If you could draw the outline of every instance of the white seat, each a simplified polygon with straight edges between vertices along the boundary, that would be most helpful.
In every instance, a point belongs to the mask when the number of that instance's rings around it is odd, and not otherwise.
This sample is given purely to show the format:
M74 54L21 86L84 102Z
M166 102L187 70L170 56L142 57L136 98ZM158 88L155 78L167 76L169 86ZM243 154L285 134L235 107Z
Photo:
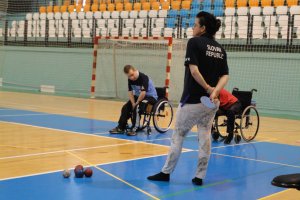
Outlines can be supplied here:
M139 28L134 28L133 31L133 37L139 37L141 32L141 29Z
M124 19L123 24L124 22L124 26L122 27L129 28L133 28L134 26L134 19Z
M300 14L300 6L291 6L290 9L290 13L291 15L295 15Z
M90 25L88 20L86 19L82 20L81 21L81 26L83 29L90 28ZM91 27L92 27L92 26L91 25Z
M43 20L47 19L47 14L45 13L41 13L40 15L40 19ZM53 14L53 13L52 12L52 14Z
M94 13L95 20L96 19L101 19L102 17L102 12L98 11Z
M165 19L163 18L158 18L154 19L153 27L159 27L163 28L164 27Z
M233 16L227 16L224 21L225 26L226 28L235 26L236 18Z
M168 13L167 10L159 10L158 15L158 17L162 18L166 18Z
M186 33L187 38L189 38L193 37L193 29L191 28L187 28L185 33Z
M109 35L113 37L115 37L119 36L119 33L118 28L110 28L109 31Z
M25 22L26 21L22 20L18 22L18 27L20 28L24 28L25 26Z
M288 7L286 6L278 6L276 9L276 14L281 15L287 15L288 11Z
M257 39L263 39L264 29L263 27L260 27L252 30L256 30L252 32L252 38Z
M149 17L152 18L157 18L158 17L158 13L157 10L150 10L149 13Z
M62 22L59 22L63 25L61 26L64 27L67 31L69 22L68 20L62 20ZM77 19L77 21L78 21L78 20Z
M113 11L111 14L111 18L116 19L118 19L120 15L120 12L118 11Z
M9 32L10 33L10 37L16 37L16 29L15 28L11 28Z
M147 18L148 15L148 11L144 10L140 10L142 11L139 11L139 18Z
M261 27L262 27L263 19L263 17L261 16L254 16L253 19L253 30L257 30L254 28Z
M47 19L50 20L54 19L54 13L52 12L47 14Z
M85 12L79 12L78 15L78 19L82 20L85 19Z
M267 38L274 39L278 39L279 29L278 27L268 27L266 30L266 34Z
M236 12L235 8L226 8L224 12L225 14L225 16L234 16L235 14L235 10Z
M62 19L67 20L69 17L69 13L68 12L64 12L63 14L62 12ZM57 18L56 17L56 19L57 19Z
M248 16L239 16L237 19L237 25L240 26L247 26L248 24Z
M216 33L215 38L217 39L221 39L222 37L222 31L220 30ZM187 36L187 38L191 38L192 36L192 32L190 36ZM186 29L186 33L187 35L187 31Z
M153 28L152 31L152 36L155 37L161 37L162 36L162 32L163 28Z
M89 12L91 11L87 12L86 13L86 19L93 19L94 14L92 13L94 12Z
M73 29L73 37L77 38L81 38L82 36L82 29L80 28L77 28Z
M275 16L265 16L264 19L264 24L267 28L268 26L271 27L275 27L277 22L277 17Z
M80 23L79 22L81 21L77 20L72 20L72 28L75 28L73 29L78 28L80 27Z
M91 36L91 29L87 28L85 28L82 30L82 34L84 38L90 38Z
M12 28L17 28L17 21L12 21Z
M145 19L136 19L135 22L135 27L138 28L144 28L145 26Z
M33 16L33 20L39 20L39 13L34 13Z
M58 28L58 37L61 38L65 37L68 35L64 33L66 33L65 29L61 27L62 28Z
M274 7L272 6L267 6L263 8L263 15L273 15L274 13Z
M50 31L49 29L49 37L52 38L56 37L56 30L55 29L51 29Z
M300 39L300 28L296 28L298 29L295 31L297 39Z
M294 18L294 27L300 27L300 15L295 15Z
M246 39L247 37L248 27L246 26L239 26L238 30L237 31L238 37L242 39Z
M112 14L108 11L105 11L102 13L102 17L105 19L109 19L110 18L110 14Z
M280 27L279 29L281 37L281 39L287 39L288 33L288 27Z
M129 12L127 11L121 11L120 16L121 18L126 19L129 17Z
M130 18L137 18L138 16L138 12L136 11L130 11L130 15L129 13Z
M54 18L58 20L62 19L62 13L58 12L56 14L55 12Z
M97 27L100 28L105 28L106 26L106 20L104 19L98 19L96 23L97 23Z
M73 20L77 19L77 14L78 13L74 12L70 14L70 18Z
M164 28L164 32L163 33L164 37L173 37L173 30L174 32L173 28Z
M119 20L113 19L108 19L107 22L107 28L117 28L118 26L118 22L117 21Z
M248 11L248 7L240 7L238 8L237 9L237 15L247 15L249 10Z
M278 26L281 27L287 27L288 25L289 16L287 15L279 15L278 18Z
M123 28L122 31L122 36L127 37L131 37L133 28Z
M33 17L32 13L27 13L26 16L26 20L32 20L33 18Z
M250 14L253 15L260 15L261 13L261 7L251 7L250 10Z
M234 39L235 37L235 31L232 29L224 29L224 37L227 39Z
M101 28L100 31L100 36L104 37L109 36L108 29L106 28Z
M147 29L145 28L141 28L140 30L140 34L142 37L146 37L147 35Z

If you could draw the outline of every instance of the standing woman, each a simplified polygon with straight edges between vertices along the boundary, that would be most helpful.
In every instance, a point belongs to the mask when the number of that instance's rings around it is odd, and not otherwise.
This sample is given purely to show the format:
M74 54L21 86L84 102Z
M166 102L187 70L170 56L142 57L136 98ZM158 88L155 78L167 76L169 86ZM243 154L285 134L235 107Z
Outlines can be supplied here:
M211 128L214 117L219 105L218 95L221 90L227 84L229 76L228 70L226 53L222 46L214 39L216 33L219 29L221 25L221 21L211 14L206 12L201 12L197 14L193 31L193 37L188 41L185 60L185 66L184 89L176 115L176 119L175 128L172 137L170 150L165 164L160 173L148 177L149 180L158 181L169 181L170 175L174 170L181 153L183 141L188 132L197 124L198 131L199 153L196 175L192 182L197 185L202 185L202 181L205 177L210 156L211 150L211 143L210 139L211 135ZM208 96L217 105L216 108L212 109L205 107L200 101L201 96Z

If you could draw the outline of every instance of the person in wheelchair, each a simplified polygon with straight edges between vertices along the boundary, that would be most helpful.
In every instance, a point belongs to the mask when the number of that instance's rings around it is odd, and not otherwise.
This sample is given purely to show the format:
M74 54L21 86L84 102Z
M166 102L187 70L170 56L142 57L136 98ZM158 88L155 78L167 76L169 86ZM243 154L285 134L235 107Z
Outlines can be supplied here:
M129 100L122 108L120 117L118 123L117 127L109 131L112 134L122 134L126 131L127 123L128 119L132 116L137 116L131 114L136 111L137 106L144 103L141 102L146 101L150 104L154 105L158 98L156 90L152 80L145 74L141 72L139 72L136 68L131 65L126 65L124 68L124 72L128 78L128 92ZM127 131L127 135L132 136L136 135L136 129L132 129ZM133 123L135 123L135 119L132 119Z
M232 140L234 135L235 115L236 115L241 111L242 107L242 106L238 99L228 91L224 89L222 89L219 94L220 105L219 110L216 115L220 114L219 115L223 114L226 115L227 119L227 130L228 136L225 138L224 143L226 144L230 144Z

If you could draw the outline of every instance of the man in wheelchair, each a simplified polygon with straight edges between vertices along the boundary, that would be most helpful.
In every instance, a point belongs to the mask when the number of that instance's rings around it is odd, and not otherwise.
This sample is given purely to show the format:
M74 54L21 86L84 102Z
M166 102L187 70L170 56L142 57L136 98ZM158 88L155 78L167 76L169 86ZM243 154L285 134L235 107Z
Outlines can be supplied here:
M233 138L234 134L235 119L235 115L237 115L242 110L242 106L238 99L233 95L231 93L224 89L222 89L219 94L220 104L219 110L218 110L216 115L225 115L227 118L227 130L228 136L225 138L224 143L226 144L230 144Z
M132 113L137 111L136 110L137 106L144 104L141 102L146 101L153 105L156 103L158 96L152 80L146 75L145 74L140 72L132 66L127 64L124 68L124 72L128 77L128 92L129 100L122 108L120 117L118 122L118 126L115 128L109 131L112 134L122 134L126 131L127 123L128 119L136 115L132 115ZM136 130L132 129L128 131L127 130L127 135L132 136L136 135ZM135 123L135 119L132 119L133 123Z

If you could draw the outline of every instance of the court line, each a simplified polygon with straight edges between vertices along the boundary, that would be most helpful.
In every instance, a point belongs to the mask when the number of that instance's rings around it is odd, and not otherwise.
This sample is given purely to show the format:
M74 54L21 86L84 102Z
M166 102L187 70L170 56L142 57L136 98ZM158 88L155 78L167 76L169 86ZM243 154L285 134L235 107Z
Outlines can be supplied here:
M210 153L212 154L221 156L234 158L247 160L259 162L271 164L279 165L283 166L296 168L300 168L300 166L296 165L292 165L281 163L269 161L262 160L249 158L237 156L234 156L225 154L215 153Z
M94 167L100 171L118 180L138 191L148 196L149 197L153 198L152 199L158 200L160 199L143 190L137 187L122 179L103 169L95 165L84 159L80 157L75 154L68 151L66 151L67 153L88 164L89 165Z
M287 189L280 191L269 195L258 199L258 200L262 200L267 199L271 197L273 197L284 192L290 191L292 189Z
M120 146L132 144L136 144L138 142L134 142L134 141L130 143L115 144L111 145L96 146L92 147L87 147L72 149L59 150L55 151L44 152L38 153L28 154L13 156L4 157L0 157L0 160L10 159L26 157L37 156L50 154L63 153L67 151L78 151L94 149L110 147ZM1 146L6 146L4 145L0 145ZM37 148L40 149L44 149L42 148ZM47 150L46 148L43 150ZM25 148L27 147L22 147Z

